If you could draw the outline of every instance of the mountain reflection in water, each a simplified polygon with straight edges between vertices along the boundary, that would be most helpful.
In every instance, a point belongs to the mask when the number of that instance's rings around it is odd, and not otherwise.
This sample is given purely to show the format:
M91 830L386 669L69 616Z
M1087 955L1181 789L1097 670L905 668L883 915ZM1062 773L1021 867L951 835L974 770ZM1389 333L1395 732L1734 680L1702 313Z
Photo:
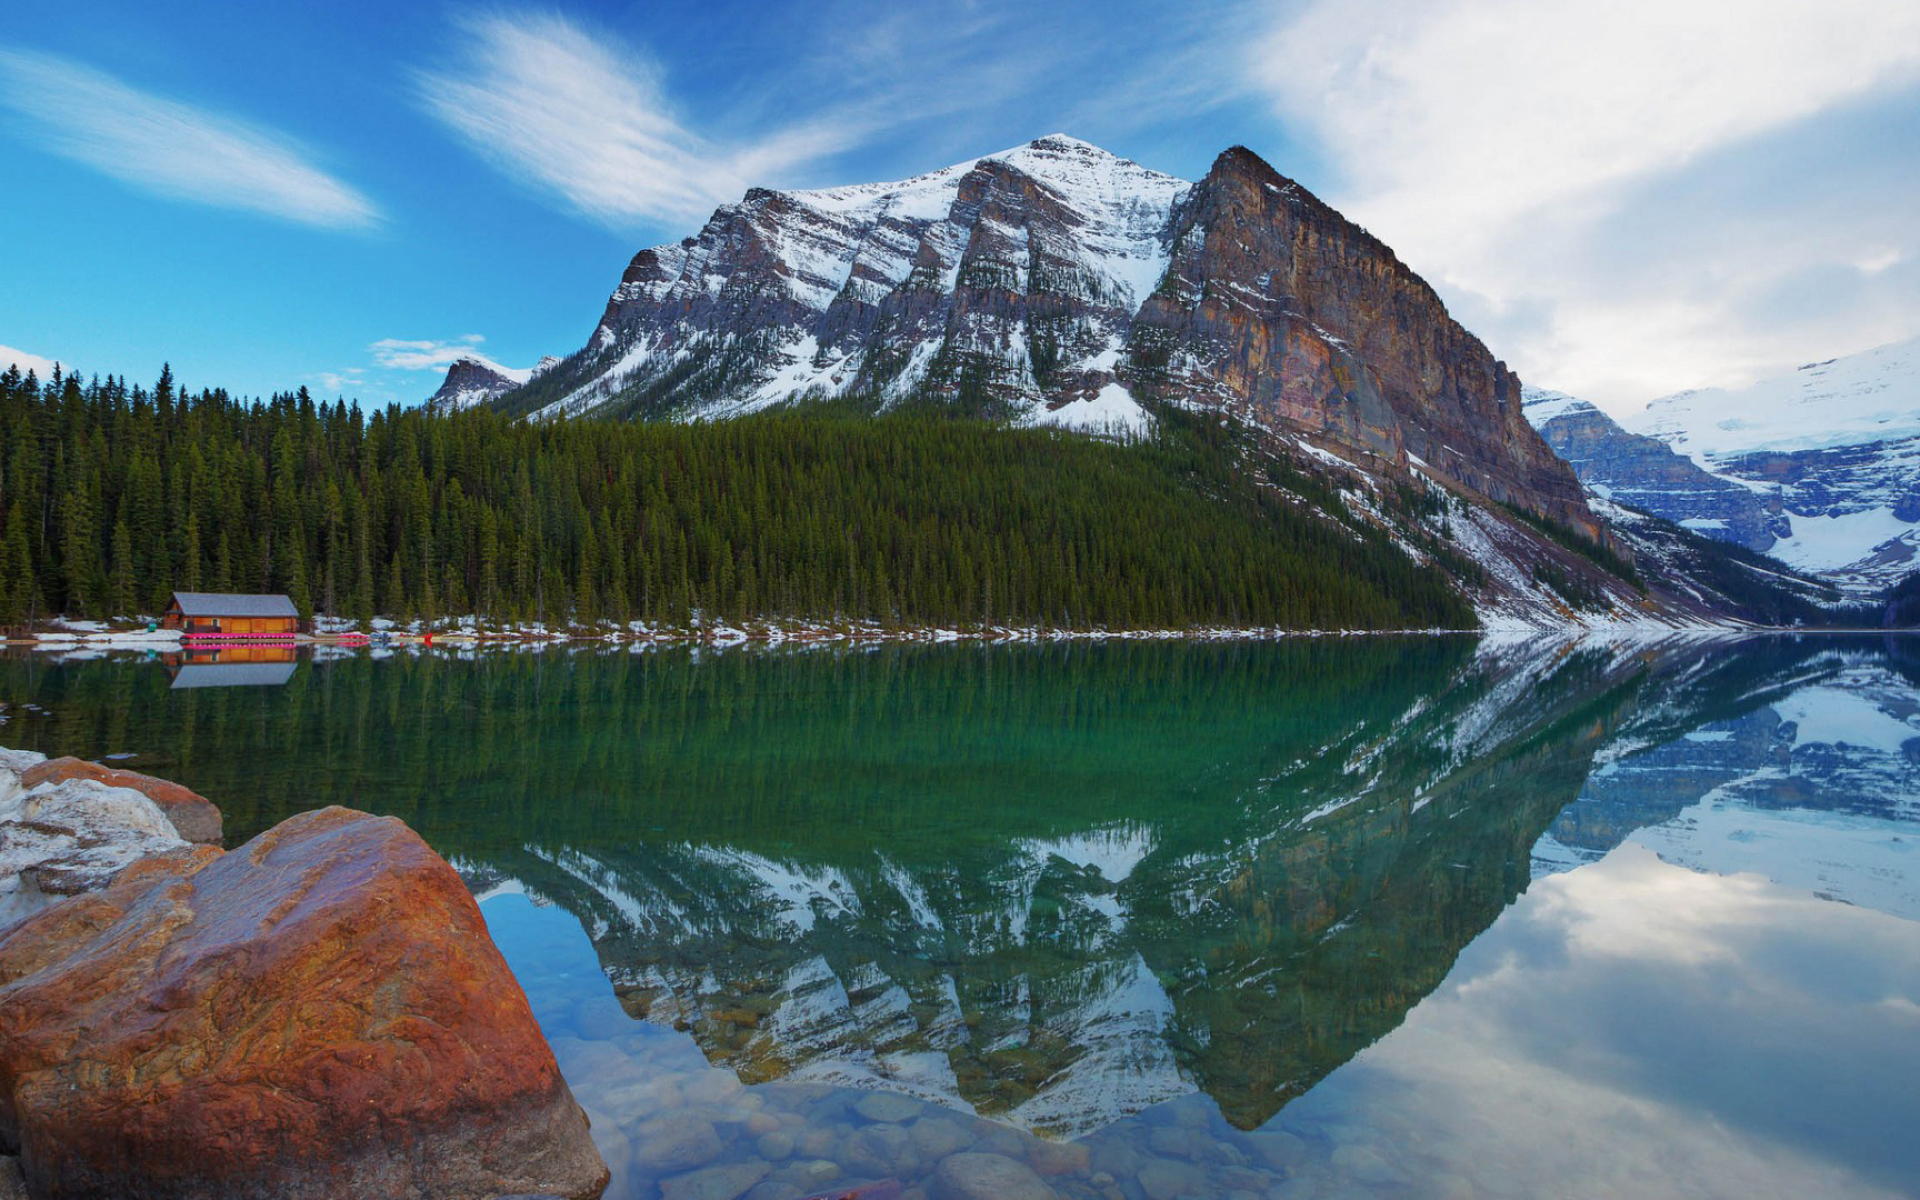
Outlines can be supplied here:
M13 744L140 750L140 765L213 794L241 837L301 808L337 802L403 816L464 871L534 1001L626 1191L641 1196L672 1173L633 1157L641 1123L685 1107L733 1115L741 1132L716 1161L794 1196L871 1177L923 1182L934 1152L875 1132L885 1125L1027 1157L1067 1194L1534 1194L1545 1177L1565 1194L1904 1194L1920 1177L1907 1137L1920 1052L1920 946L1908 852L1920 787L1920 710L1906 643L1833 639L1506 648L1432 638L1201 645L897 648L861 652L436 655L310 663L282 690L151 699L114 663L0 667L7 693L51 710L6 731ZM924 1103L884 1121L858 1107L876 1088ZM1064 1166L1028 1135L1081 1139Z

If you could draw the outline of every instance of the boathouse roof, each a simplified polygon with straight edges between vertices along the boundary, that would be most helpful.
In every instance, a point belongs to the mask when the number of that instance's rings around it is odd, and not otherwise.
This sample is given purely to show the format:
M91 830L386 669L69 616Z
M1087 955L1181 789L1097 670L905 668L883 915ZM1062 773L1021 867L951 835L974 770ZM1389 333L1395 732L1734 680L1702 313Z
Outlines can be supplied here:
M186 592L174 592L173 599L183 616L236 617L298 617L298 611L289 597L283 594L237 594Z

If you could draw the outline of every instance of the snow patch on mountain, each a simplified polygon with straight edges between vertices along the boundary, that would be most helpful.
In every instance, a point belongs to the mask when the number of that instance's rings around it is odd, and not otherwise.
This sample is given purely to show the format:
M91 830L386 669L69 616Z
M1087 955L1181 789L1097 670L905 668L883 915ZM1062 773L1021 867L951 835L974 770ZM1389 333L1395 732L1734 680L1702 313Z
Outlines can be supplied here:
M1522 390L1523 410L1530 423L1537 429L1549 421L1561 416L1586 414L1597 411L1591 403L1562 392L1525 385Z
M1768 552L1795 569L1824 575L1851 574L1853 565L1872 558L1879 548L1914 532L1914 522L1898 518L1890 507L1882 506L1851 513L1832 515L1789 515L1793 535L1776 543Z
M1920 337L1848 356L1805 365L1789 375L1764 379L1742 388L1692 390L1657 399L1620 422L1628 430L1659 438L1710 470L1731 456L1759 451L1801 451L1920 437Z
M1037 406L1018 423L1036 427L1049 426L1123 438L1139 437L1150 433L1153 427L1153 418L1122 383L1111 382L1104 385L1096 395L1071 400L1057 407Z
M1086 266L1107 282L1117 284L1128 305L1138 308L1166 270L1168 255L1159 238L1173 204L1192 186L1189 182L1148 169L1067 134L1056 134L904 181L785 193L797 203L840 217L851 225L873 229L884 220L907 222L951 222L962 179L984 162L1005 162L1044 184L1086 221L1077 233ZM853 262L830 248L795 245L788 266L837 282L834 291L844 284ZM904 268L880 273L896 284L907 276ZM1013 231L1001 229L1024 239L1025 230ZM957 253L950 266L957 269Z

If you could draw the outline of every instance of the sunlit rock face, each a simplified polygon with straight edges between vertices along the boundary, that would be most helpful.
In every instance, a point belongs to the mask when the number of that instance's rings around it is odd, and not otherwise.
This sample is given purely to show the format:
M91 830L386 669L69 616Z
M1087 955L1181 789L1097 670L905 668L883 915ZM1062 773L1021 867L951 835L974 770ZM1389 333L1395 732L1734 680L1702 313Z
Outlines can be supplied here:
M1519 379L1449 315L1436 294L1382 243L1243 147L1226 151L1172 215L1169 236L1173 251L1167 274L1138 315L1134 336L1135 359L1156 392L1176 401L1226 406L1273 427L1303 429L1345 447L1404 465L1410 461L1481 496L1518 505L1604 541L1604 530L1588 510L1577 480L1525 421Z
M534 1192L585 1200L601 1195L609 1174L530 1009L454 870L398 820L330 807L292 817L227 855L207 846L155 854L121 868L106 887L63 900L0 930L0 1145L19 1149L30 1195L58 1198L109 1196L273 1197L300 1200L347 1195L475 1197ZM78 777L55 787L91 788L152 803L137 793Z

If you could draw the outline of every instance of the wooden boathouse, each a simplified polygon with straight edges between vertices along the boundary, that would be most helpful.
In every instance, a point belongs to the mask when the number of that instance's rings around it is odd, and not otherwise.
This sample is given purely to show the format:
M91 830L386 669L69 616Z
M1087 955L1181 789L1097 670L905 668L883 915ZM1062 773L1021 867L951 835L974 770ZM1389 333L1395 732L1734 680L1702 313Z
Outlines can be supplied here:
M282 594L237 594L176 592L172 596L162 622L163 628L179 630L191 636L290 637L298 632L298 611L289 597Z

